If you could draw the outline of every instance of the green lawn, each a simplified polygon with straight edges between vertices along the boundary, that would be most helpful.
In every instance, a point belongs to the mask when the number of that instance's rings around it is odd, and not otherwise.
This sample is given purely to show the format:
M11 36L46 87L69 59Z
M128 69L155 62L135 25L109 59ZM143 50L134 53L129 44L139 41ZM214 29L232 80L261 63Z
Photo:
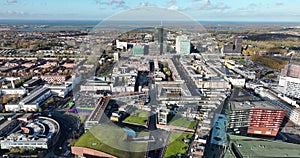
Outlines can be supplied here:
M99 125L101 126L96 126L92 128L87 132L79 138L79 140L74 144L76 145L74 146L85 147L105 152L106 153L122 158L143 157L145 157L146 152L147 148L147 143L138 143L130 142L126 141L127 135L123 129L115 126L109 125Z
M192 129L194 129L196 126L197 122L196 120L190 121L188 119L180 117L175 117L169 122L169 126L170 125L181 127Z
M136 124L145 125L147 124L148 116L149 112L147 111L139 110L135 110L135 111L131 113L132 114L123 121L125 122L134 123Z
M183 156L187 152L189 144L184 142L184 138L191 138L192 136L192 134L189 134L179 133L174 132L170 134L169 143L169 145L167 147L166 152L164 156L166 158L176 157L177 154L181 154Z

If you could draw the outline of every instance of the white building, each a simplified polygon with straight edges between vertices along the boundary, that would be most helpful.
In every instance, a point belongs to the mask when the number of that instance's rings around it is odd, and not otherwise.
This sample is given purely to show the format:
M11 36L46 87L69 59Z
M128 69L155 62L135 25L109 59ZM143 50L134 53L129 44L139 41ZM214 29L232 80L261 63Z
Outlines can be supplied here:
M191 45L191 41L189 40L188 40L187 36L178 36L176 39L176 52L180 54L190 54Z
M127 45L128 43L126 42L122 42L118 40L116 40L116 45L118 49L122 49L123 51L123 49L127 50Z
M233 86L244 87L246 83L246 79L244 78L238 78L230 77L229 80L230 82Z
M93 77L89 79L87 79L87 82L83 85L80 86L80 91L87 91L96 92L98 90L107 90L112 91L113 87L113 84L110 82L105 81L101 80L102 79L97 77Z
M114 60L117 61L119 60L119 52L114 52Z
M160 107L159 107L157 111L158 115L158 123L162 125L166 125L167 123L167 117L169 113L169 108L168 110L166 106L162 106Z
M296 106L294 106L282 101L278 98L278 94L276 94L273 92L269 90L262 87L259 87L255 89L255 92L265 99L266 100L274 104L280 108L281 109L287 110L286 117L290 120L297 125L300 125L300 108Z
M50 89L52 94L60 97L65 98L72 90L72 86L73 88L72 84L67 84L69 85L65 84L62 84L64 85L53 85L55 86L49 85L48 89L49 87Z
M294 98L300 99L300 78L286 77L282 77L281 75L279 82L279 86L282 86L283 88L283 93L288 96Z
M17 94L21 96L26 95L24 94L28 94L27 93L26 89L22 88L18 88L16 89L0 89L0 95L4 94L11 95Z
M24 98L18 103L13 104L9 104L5 105L6 112L7 111L18 111L22 110L29 111L35 111L39 109L41 103L43 102L51 96L51 92L49 88L46 86L42 87L40 87L36 90Z

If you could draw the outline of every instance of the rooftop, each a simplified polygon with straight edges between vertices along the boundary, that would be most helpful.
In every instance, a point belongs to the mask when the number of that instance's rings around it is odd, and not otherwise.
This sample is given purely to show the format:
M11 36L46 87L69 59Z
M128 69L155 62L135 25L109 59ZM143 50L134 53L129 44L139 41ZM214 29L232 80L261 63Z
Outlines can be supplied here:
M211 137L212 135L211 142L212 144L221 145L225 145L227 144L226 131L226 116L222 114L216 114L215 116L214 125L212 129L212 132Z
M21 103L22 102L25 104L30 103L34 101L40 97L42 95L43 95L50 90L48 87L38 87L37 89L28 96L23 99L22 99Z
M300 149L299 151L300 145L298 144L294 144L282 142L279 142L267 140L255 138L247 137L242 136L230 135L230 139L233 144L237 149L242 156L243 157L294 157L300 157Z
M278 107L269 102L265 101L256 101L252 102L248 101L242 102L238 102L232 101L231 103L230 101L230 106L231 110L244 110L256 108L262 109L277 110L281 110Z

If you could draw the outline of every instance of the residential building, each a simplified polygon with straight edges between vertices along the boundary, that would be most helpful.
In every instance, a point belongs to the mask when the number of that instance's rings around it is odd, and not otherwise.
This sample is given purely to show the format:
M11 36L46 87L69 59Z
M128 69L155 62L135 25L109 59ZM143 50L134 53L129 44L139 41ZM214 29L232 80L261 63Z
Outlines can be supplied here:
M160 106L158 110L157 109L158 119L158 124L165 125L167 124L167 117L169 113L169 108L168 110L166 106Z
M236 134L240 134L239 133L247 130L247 134L253 134L271 136L276 136L278 132L284 117L285 117L286 111L287 110L282 110L277 107L271 103L266 101L245 101L243 102L231 101L230 104L229 121L229 127L231 132L235 132Z

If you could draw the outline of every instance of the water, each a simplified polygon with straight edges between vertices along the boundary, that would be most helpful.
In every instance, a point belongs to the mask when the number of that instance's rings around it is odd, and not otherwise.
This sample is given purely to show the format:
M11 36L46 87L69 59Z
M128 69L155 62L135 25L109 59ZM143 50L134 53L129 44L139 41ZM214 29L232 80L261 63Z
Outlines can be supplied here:
M102 26L112 28L123 31L130 30L135 27L140 29L137 30L150 30L153 28L148 28L144 26L160 26L162 21L118 21L84 20L0 20L0 25L8 25L16 27L13 31L31 32L35 31L40 32L44 32L67 31L89 31L93 30L98 25L100 29ZM220 30L220 26L224 26L225 25L230 27L227 28L222 28L222 30L244 30L244 28L231 27L229 26L247 25L253 25L257 26L262 25L300 25L300 22L243 22L209 21L164 21L163 24L167 26L170 25L178 26L183 25L193 25L197 24L204 25L219 25L212 30Z
M95 26L103 21L99 20L0 20L0 24L15 25L15 26L28 25L32 25L39 26L43 25L52 26ZM164 24L168 25L169 24L187 24L198 23L204 25L285 25L296 24L300 24L300 22L259 22L251 21L250 22L244 21L164 21ZM104 21L104 23L111 24L130 24L135 25L133 24L140 25L151 25L151 24L155 25L159 25L162 23L159 21Z

